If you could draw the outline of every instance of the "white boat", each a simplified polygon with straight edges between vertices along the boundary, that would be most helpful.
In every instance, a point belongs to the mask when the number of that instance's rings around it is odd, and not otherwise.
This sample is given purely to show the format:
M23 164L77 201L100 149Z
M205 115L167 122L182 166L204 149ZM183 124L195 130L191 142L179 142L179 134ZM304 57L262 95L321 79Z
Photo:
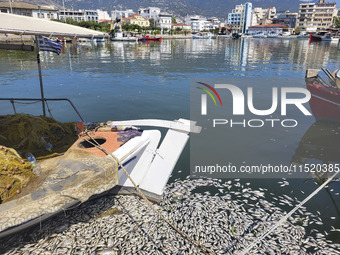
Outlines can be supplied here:
M267 35L263 33L256 33L258 34L255 34L254 33L253 38L267 38Z
M267 38L280 38L281 36L279 34L271 33L269 34L267 34Z
M115 33L113 37L111 37L111 41L128 41L137 42L138 40L138 38L133 36L125 36L123 32L121 31L119 31Z
M126 170L133 181L150 200L160 201L166 184L189 138L188 132L199 133L201 129L194 122L183 119L175 121L152 120L113 121L96 127L88 133L84 132L74 144L60 157L39 161L42 173L33 180L40 185L26 185L26 193L0 205L0 238L34 225L65 210L99 195L111 193L136 193L134 185L125 172ZM158 129L142 130L135 126L148 126L169 129L161 143L161 133Z
M304 32L301 32L298 36L297 34L297 38L301 39L305 39L310 38L310 35Z
M208 33L208 34L197 33L199 34L193 35L193 37L191 38L196 39L212 39L212 34Z
M105 39L101 38L96 38L94 39L90 39L90 41L91 45L96 46L104 46L105 44Z

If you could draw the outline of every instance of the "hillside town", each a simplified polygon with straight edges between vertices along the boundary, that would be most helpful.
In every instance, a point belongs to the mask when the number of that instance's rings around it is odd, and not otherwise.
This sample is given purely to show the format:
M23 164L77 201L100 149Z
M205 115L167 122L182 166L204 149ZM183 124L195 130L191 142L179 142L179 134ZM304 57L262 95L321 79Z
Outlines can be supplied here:
M298 34L302 32L313 33L324 30L332 30L337 31L336 28L340 26L340 8L336 7L336 2L328 2L324 0L318 0L318 2L301 2L297 13L286 10L279 10L274 6L267 8L256 7L250 2L234 6L231 13L226 14L225 20L214 17L207 17L200 15L188 15L181 17L173 13L163 12L159 7L153 7L139 8L138 10L128 9L122 10L115 9L109 13L105 10L72 10L65 7L59 9L54 6L41 6L20 2L0 2L0 13L9 13L43 19L64 21L71 20L79 22L84 21L90 21L100 23L113 23L119 20L124 24L129 24L145 28L158 28L161 34L165 34L174 31L181 33L209 31L221 34L234 33L255 35L263 33L284 34L289 35L294 34Z

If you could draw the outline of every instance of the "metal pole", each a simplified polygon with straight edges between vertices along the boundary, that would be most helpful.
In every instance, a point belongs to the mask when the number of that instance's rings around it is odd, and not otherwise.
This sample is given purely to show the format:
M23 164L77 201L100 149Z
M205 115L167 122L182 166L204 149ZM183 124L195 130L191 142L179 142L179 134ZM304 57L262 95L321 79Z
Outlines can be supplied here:
M46 116L44 93L43 88L42 75L41 70L40 57L40 53L39 36L36 35L35 37L36 41L37 55L37 59L39 75L40 85L41 95L42 103L43 115Z
M13 13L12 6L11 2L13 1L11 0L9 0L10 6L10 10L12 15Z
M63 4L64 16L64 21L66 24L66 14L65 9L64 0L63 0Z

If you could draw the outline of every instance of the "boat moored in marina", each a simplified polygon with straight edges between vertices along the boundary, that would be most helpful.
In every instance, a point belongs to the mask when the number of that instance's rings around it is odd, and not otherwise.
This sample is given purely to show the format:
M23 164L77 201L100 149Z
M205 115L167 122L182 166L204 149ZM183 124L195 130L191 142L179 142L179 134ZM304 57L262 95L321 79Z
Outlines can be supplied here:
M326 31L322 31L318 32L314 34L310 34L310 40L313 41L332 41L331 33L330 33Z
M176 163L189 138L188 132L200 133L200 128L195 123L184 119L180 119L176 121L152 120L115 121L87 126L84 132L80 134L78 140L68 149L64 155L54 158L39 161L40 174L27 183L27 187L24 189L25 193L14 196L11 200L0 205L0 238L22 230L57 214L71 207L95 197L112 192L122 194L127 193L132 194L135 190L135 184L150 199L154 201L160 201L165 187ZM150 130L143 130L134 126L148 126L160 128L169 129L161 143L161 133L158 129ZM21 158L17 156L16 160L20 165Z
M162 38L163 37L152 37L148 35L145 36L137 39L139 40L137 41L156 41L161 42Z
M256 33L258 34L255 34L254 33L253 38L267 38L267 35L263 33Z
M309 40L310 36L308 33L302 32L296 36L298 37L296 38L303 39L307 39L308 38Z
M238 33L232 33L231 38L233 39L237 39L241 37L242 36Z
M135 42L139 39L138 38L134 36L126 35L121 31L117 31L110 39L112 41L124 41Z
M312 111L314 116L318 120L331 120L340 121L340 71L336 70L332 73L326 69L322 69L329 79L329 82L326 82L318 73L322 71L318 69L308 69L306 73L306 85L312 96L309 102Z
M191 38L196 39L212 39L212 35L211 33L205 34L202 33L198 33L192 36L194 37Z
M269 33L268 35L267 33L267 38L280 38L281 36L279 34L275 33Z

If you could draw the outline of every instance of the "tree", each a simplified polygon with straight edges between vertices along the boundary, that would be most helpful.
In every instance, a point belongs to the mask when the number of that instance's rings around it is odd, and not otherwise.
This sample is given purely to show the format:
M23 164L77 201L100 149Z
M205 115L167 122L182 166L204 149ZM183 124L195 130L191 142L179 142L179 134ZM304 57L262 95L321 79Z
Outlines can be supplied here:
M151 18L149 20L150 25L150 29L153 30L156 28L156 24L155 19Z
M333 22L334 27L339 28L340 28L340 17L334 17Z
M222 35L225 35L226 33L226 28L224 27L222 27L221 32Z
M177 22L175 18L176 17L171 16L171 20L173 21L170 21L174 24L177 24Z
M302 29L302 27L297 27L294 29L294 33L298 35L299 34L301 33Z

